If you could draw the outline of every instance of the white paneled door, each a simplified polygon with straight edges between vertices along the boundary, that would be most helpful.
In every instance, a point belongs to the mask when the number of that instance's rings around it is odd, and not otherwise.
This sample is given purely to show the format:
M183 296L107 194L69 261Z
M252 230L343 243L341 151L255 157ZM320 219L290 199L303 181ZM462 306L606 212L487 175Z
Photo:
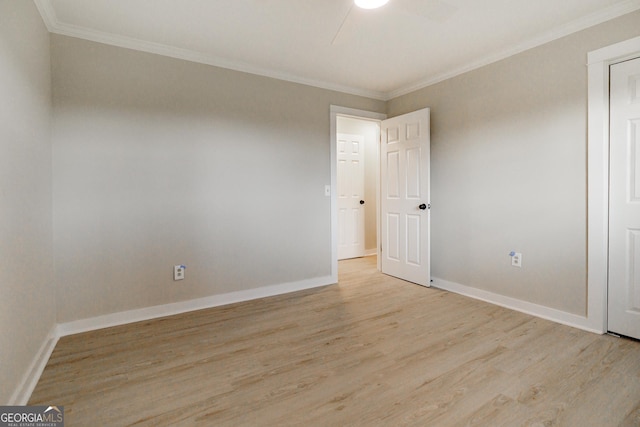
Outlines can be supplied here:
M424 109L382 121L381 160L381 268L383 273L425 286L430 286L430 109Z
M611 66L610 73L610 174L609 237L608 318L608 329L615 333L640 339L640 58Z
M364 135L337 134L337 185L338 225L338 259L345 259L365 256L365 233L364 206L366 202L364 198Z

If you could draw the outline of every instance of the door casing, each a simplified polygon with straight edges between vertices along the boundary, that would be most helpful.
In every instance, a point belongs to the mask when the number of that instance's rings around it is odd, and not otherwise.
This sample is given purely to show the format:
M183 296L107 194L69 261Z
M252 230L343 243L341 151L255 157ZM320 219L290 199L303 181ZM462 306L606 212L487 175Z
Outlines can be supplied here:
M331 177L330 179L331 195L331 276L332 282L337 283L338 279L338 255L337 251L338 245L338 223L337 200L337 116L343 116L352 117L358 119L375 121L380 122L388 117L386 114L362 110L339 106L330 105L330 159ZM378 240L377 244L378 262L378 269L380 269L380 260L379 251L380 245ZM379 199L376 204L376 211L379 212ZM379 217L376 227L379 235ZM379 194L379 188L376 188L376 193ZM377 179L377 185L379 185L379 179Z

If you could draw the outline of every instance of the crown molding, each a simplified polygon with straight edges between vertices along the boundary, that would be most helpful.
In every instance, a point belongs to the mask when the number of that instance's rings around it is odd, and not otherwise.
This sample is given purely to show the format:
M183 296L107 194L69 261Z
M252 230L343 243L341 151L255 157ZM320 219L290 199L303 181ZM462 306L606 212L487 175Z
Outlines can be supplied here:
M474 70L517 54L553 41L588 28L635 11L640 9L640 0L629 0L618 4L576 20L547 32L541 34L514 47L483 58L477 61L462 66L451 71L434 76L429 77L425 79L389 92L385 95L387 101L410 93Z
M248 64L194 51L95 30L88 28L62 23L58 20L51 0L33 0L49 32L115 46L184 60L290 82L384 101L388 101L501 60L577 32L640 9L640 0L628 0L541 34L516 46L485 57L452 70L435 76L431 76L389 92L381 92L312 79L253 66Z
M258 67L237 61L233 61L195 51L110 33L94 30L89 28L62 23L58 20L52 5L52 0L34 0L45 24L50 33L62 35L129 49L160 55L213 66L299 84L385 101L387 100L386 93L312 79Z
M56 14L50 0L33 0L42 18L45 25L49 32L53 32L56 23L58 22Z

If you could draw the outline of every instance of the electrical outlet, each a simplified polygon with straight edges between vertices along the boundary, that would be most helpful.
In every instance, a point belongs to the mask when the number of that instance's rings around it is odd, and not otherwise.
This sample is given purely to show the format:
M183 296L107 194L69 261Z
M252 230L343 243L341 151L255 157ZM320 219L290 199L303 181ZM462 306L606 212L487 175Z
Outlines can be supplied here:
M175 265L174 268L174 281L184 280L185 276L185 272L186 266L184 265Z
M521 268L522 266L522 253L514 253L512 256L511 261L511 265L517 267Z

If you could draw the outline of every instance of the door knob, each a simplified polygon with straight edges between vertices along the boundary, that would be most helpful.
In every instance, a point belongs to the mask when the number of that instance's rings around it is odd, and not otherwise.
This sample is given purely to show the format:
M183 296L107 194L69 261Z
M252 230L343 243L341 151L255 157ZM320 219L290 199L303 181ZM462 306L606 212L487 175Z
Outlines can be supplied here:
M419 204L419 209L424 210L426 210L427 206L426 204L421 204L420 206Z
M360 202L360 206L361 205L365 204L365 201L364 200L360 200L359 204Z

